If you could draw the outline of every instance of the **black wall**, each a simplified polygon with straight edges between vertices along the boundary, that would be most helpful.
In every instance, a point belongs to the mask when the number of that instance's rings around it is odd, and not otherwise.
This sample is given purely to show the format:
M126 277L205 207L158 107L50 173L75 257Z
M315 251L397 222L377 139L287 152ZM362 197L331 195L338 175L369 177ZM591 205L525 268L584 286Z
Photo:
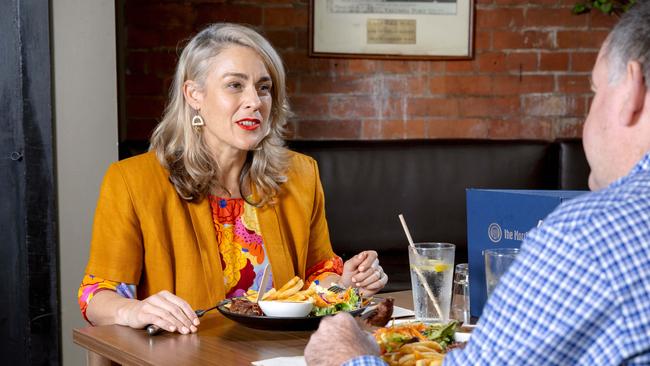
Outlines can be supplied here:
M56 231L56 201L53 141L50 46L50 13L48 1L30 0L1 0L0 6L0 310L0 354L4 365L60 365L60 342L59 331L60 319L58 287L58 247Z

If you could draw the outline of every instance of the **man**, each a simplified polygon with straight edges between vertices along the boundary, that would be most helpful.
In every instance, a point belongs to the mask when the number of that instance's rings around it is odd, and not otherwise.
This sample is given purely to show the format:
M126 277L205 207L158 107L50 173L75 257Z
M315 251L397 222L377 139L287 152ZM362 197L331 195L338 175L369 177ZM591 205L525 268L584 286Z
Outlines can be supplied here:
M589 185L593 192L565 203L546 218L543 225L530 233L522 245L522 251L491 297L466 349L449 352L443 365L650 365L650 88L650 0L638 4L622 17L601 48L592 75L592 85L595 95L583 131L584 148L591 170ZM383 364L369 344L358 341L363 337L350 317L339 316L325 320L304 351L309 364L372 365ZM324 352L337 357L332 363L321 362L327 358L317 358ZM345 345L339 343L339 335L344 335Z

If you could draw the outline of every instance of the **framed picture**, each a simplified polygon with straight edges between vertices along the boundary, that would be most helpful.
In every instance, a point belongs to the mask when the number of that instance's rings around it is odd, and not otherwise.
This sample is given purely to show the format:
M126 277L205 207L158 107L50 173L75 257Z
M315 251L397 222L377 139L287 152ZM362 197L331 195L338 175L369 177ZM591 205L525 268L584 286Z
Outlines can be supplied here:
M321 57L376 58L383 59L469 59L473 57L474 0L310 0L310 56Z

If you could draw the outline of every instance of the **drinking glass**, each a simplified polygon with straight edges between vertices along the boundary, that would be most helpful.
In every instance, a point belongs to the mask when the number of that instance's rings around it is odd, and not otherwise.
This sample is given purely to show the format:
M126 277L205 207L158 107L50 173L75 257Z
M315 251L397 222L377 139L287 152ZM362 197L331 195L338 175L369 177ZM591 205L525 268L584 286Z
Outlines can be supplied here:
M450 317L464 324L470 324L470 308L469 285L469 279L468 264L466 263L456 264L455 268L452 295L451 313Z
M505 274L510 265L514 262L519 251L519 248L500 248L496 249L484 250L485 266L485 273L488 299L497 285L502 275Z
M409 247L409 258L415 316L417 320L425 322L447 322L449 318L449 313L451 300L455 245L447 243L415 243L413 247Z

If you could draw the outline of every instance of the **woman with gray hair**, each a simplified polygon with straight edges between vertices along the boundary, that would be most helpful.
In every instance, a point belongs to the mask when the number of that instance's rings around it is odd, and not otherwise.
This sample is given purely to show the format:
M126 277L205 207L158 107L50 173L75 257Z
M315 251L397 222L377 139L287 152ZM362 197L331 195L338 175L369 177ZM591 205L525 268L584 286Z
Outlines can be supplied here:
M249 290L258 290L264 268L269 265L273 276L269 287L281 285L297 275L308 283L318 281L326 286L333 282L345 287L354 285L365 295L375 294L388 282L374 251L362 252L344 263L332 250L324 210L324 195L314 159L285 149L282 137L289 113L285 85L285 73L280 57L267 40L250 28L233 24L213 24L197 34L184 49L179 60L163 119L152 134L150 152L112 164L104 178L96 210L90 256L78 296L83 316L93 324L119 324L137 328L152 324L172 332L195 333L200 322L192 309L211 307L222 299L244 295Z

